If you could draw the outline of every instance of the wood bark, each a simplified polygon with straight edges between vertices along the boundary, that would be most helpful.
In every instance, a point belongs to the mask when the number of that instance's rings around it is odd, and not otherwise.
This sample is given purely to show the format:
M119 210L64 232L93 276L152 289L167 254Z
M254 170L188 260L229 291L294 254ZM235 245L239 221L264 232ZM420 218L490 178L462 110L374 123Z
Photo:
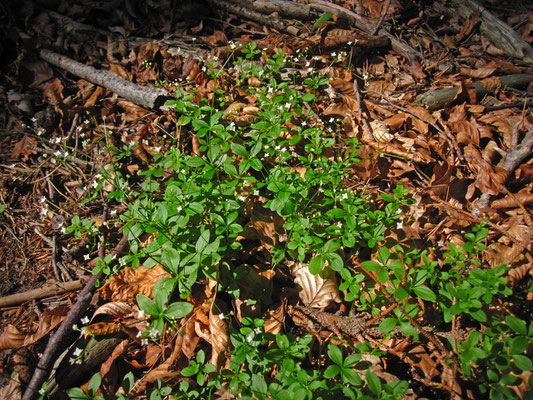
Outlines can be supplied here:
M157 88L141 86L126 80L119 76L109 71L97 69L48 50L42 49L40 53L41 58L51 64L66 70L70 73L95 84L99 85L140 106L149 109L153 109L163 105L166 100L172 98L169 92L162 88Z

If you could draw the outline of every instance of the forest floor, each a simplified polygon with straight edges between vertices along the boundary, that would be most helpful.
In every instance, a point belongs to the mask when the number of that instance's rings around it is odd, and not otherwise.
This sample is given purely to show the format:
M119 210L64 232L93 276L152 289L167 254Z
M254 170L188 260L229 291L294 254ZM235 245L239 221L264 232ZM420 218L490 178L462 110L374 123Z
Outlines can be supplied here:
M343 398L511 398L531 395L533 222L533 124L532 105L533 57L530 48L508 50L491 34L498 30L488 11L531 46L533 42L533 5L487 1L485 12L457 11L470 1L405 2L395 1L294 1L290 2L162 1L65 2L59 1L9 1L0 7L1 44L0 119L0 398L16 399L24 392L43 353L61 361L42 392L60 399L68 388L79 387L89 396L116 397L125 376L131 377L129 397L220 398ZM84 67L108 71L145 89L158 98L142 100L116 89L83 75ZM80 291L96 275L98 285L73 326L67 314L78 301ZM67 338L51 350L46 347L49 337L63 325ZM58 54L81 63L69 69Z

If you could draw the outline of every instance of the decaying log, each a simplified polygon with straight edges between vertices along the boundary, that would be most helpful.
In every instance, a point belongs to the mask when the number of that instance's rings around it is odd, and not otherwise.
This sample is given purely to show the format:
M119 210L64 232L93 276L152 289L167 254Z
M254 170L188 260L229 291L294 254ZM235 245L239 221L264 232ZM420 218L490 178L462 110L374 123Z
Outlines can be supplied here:
M508 87L518 88L526 86L533 80L533 75L521 74L516 74L500 77L488 78L473 84L476 93L476 97L480 98L489 92L493 92L498 89ZM467 93L458 96L460 87L454 87L450 88L446 88L429 91L418 96L415 101L415 104L426 107L430 110L435 110L443 107L454 100L461 101L467 100Z
M299 32L298 28L286 24L274 17L265 15L261 13L251 9L244 5L238 2L222 0L208 0L208 2L212 7L221 9L244 18L257 22L281 32L285 32L297 36Z
M166 100L172 98L169 92L162 88L157 88L141 86L126 80L115 74L109 71L96 69L61 55L45 49L41 49L40 54L41 58L51 64L66 70L70 73L95 84L99 85L140 106L149 109L153 109L163 105Z
M461 17L466 18L470 17L474 12L479 11L481 20L481 25L480 30L486 36L499 48L506 54L513 57L521 59L528 63L533 63L533 48L519 35L510 27L491 13L484 7L475 0L453 0L453 5Z

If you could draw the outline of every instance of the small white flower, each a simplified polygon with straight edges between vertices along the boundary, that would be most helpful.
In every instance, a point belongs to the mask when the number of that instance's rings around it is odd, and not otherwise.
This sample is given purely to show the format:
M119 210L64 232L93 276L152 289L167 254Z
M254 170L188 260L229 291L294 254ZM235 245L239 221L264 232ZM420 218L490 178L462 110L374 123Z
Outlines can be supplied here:
M285 108L289 109L291 107L291 103L289 102L288 101L285 105Z
M219 314L218 316L220 320L224 320L225 317L223 313Z
M47 208L43 208L42 210L41 208L41 214L43 217L47 215L49 211L48 210Z
M340 200L346 200L348 197L348 193L342 193L340 197Z
M444 242L442 241L438 241L437 244L439 247L443 247L444 246Z
M236 48L237 46L233 41L229 41L230 48L232 49L232 50Z
M37 121L36 117L32 117L31 120L31 121L35 123Z
M254 190L253 193L255 196L259 196L259 190Z
M142 339L141 340L141 345L148 345L148 339L146 338Z
M182 208L181 206L177 206L177 212L179 212L183 209Z
M337 55L337 53L336 52L332 52L331 55L332 57L336 57Z
M143 139L142 142L143 144L148 145L149 143L149 141L145 139Z
M207 70L206 66L205 65L201 67L201 70L204 72L208 71Z
M240 201L244 202L246 199L247 198L241 195L239 195L238 198Z
M281 150L281 146L280 145L276 145L274 149L277 151Z
M80 329L77 324L74 324L72 327L73 330L76 331L80 331Z
M138 331L137 335L135 336L138 338L140 338L142 335L141 331Z
M75 357L79 357L82 353L84 351L80 348L76 348L73 353L73 354Z
M88 317L86 316L82 318L81 321L82 324L87 325L89 322L90 321Z
M154 151L159 152L160 152L161 148L161 146L156 146L155 148L154 146Z
M39 130L38 128L37 135L40 136L46 131L44 129L40 128Z
M151 328L149 332L149 336L154 339L157 339L159 336L159 331L157 329L153 328Z
M267 91L269 94L273 93L273 87L271 86L270 85Z
M83 129L82 126L79 126L75 129L79 132ZM79 136L83 138L85 135L84 133L83 133Z
M303 126L307 126L307 122L306 121L302 121L301 125Z
M96 189L98 185L98 182L96 181L94 181L91 186Z
M75 358L69 358L69 363L72 365L76 363L77 359Z
M46 201L46 197L44 196L42 196L40 200L41 203L45 203Z
M337 222L336 226L340 228L342 228L342 222L338 221L340 222Z
M85 256L84 254L84 260L86 261L90 259L90 254L86 254Z
M121 258L119 261L119 265L121 266L125 266L126 264L126 262L124 258Z
M401 221L399 221L396 226L397 229L403 229L403 222Z
M60 230L62 234L65 234L66 232L66 227L62 227Z
M91 122L87 119L85 119L84 122L85 125L87 125Z
M230 131L234 131L235 129L235 124L236 123L232 122L228 125L228 130Z
M118 210L114 209L110 211L110 215L113 216L115 216L117 212L117 211Z
M56 162L56 159L52 159L51 162L53 164L57 163Z
M145 314L144 312L145 311L141 309L141 311L140 309L137 315L137 318L141 319L142 318L143 318Z
M254 333L257 335L259 335L261 333L261 329L258 327L254 329Z
M354 43L351 41L350 41L346 44L349 46L350 46Z

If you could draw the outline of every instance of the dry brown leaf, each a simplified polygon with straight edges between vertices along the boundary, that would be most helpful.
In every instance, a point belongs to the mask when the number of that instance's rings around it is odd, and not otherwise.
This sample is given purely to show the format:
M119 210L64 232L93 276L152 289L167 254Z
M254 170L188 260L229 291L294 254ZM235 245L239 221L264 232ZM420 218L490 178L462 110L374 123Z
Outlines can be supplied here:
M264 327L266 333L270 333L276 335L282 330L284 322L285 312L285 308L284 304L280 304L280 306L274 310L269 310L269 317L265 318L265 322Z
M0 350L9 349L14 349L19 348L23 345L26 334L20 331L13 325L10 324L5 327L4 331L0 335Z
M491 203L491 207L496 209L501 208L513 208L518 207L520 203L524 206L528 206L533 203L533 193L518 193L513 196L508 195L504 198L496 200Z
M14 158L18 158L22 154L22 160L26 162L31 154L36 154L36 152L30 148L37 145L36 139L28 136L23 136L23 138L15 144L15 146L10 156L10 157Z
M182 349L183 337L178 334L176 338L171 356L162 363L150 371L136 383L134 389L130 392L132 395L140 393L146 390L147 386L157 380L176 376L180 373L173 369L175 365L182 353Z
M211 308L209 315L209 324L210 338L209 342L212 347L212 351L210 363L216 366L217 370L219 369L222 357L229 343L229 338L228 327L226 323L221 315L213 312L213 308Z
M117 318L122 318L133 315L137 314L139 310L137 306L133 305L123 302L109 302L99 307L94 313L91 319L92 320L98 315L102 315L102 314L111 316Z
M32 333L28 332L23 332L12 325L7 325L4 331L0 336L0 350L10 348L16 348L25 347L35 343L54 329L63 321L68 311L67 307L59 307L42 313L39 322L38 326L36 331Z
M187 322L185 323L184 330L182 350L184 354L188 359L192 358L194 354L200 338L198 336L195 331L195 318L188 318Z
M288 264L292 274L295 278L295 282L297 286L300 298L305 305L309 307L318 308L322 309L327 307L333 302L341 303L337 281L334 272L326 267L321 274L312 275L309 270L308 264L300 262L293 262Z
M99 291L103 299L119 302L125 302L129 304L136 304L135 298L138 294L142 294L151 297L154 285L162 278L167 277L171 277L169 273L165 271L159 263L149 270L142 267L135 269L130 267L122 269L115 275L111 277Z
M122 325L118 323L112 322L100 322L94 323L89 325L82 328L83 335L109 335L122 330Z
M284 220L275 212L264 207L261 202L256 201L248 203L250 216L250 221L246 226L243 235L247 238L252 235L251 230L255 233L262 244L267 250L276 245L284 238L285 232L283 228Z

